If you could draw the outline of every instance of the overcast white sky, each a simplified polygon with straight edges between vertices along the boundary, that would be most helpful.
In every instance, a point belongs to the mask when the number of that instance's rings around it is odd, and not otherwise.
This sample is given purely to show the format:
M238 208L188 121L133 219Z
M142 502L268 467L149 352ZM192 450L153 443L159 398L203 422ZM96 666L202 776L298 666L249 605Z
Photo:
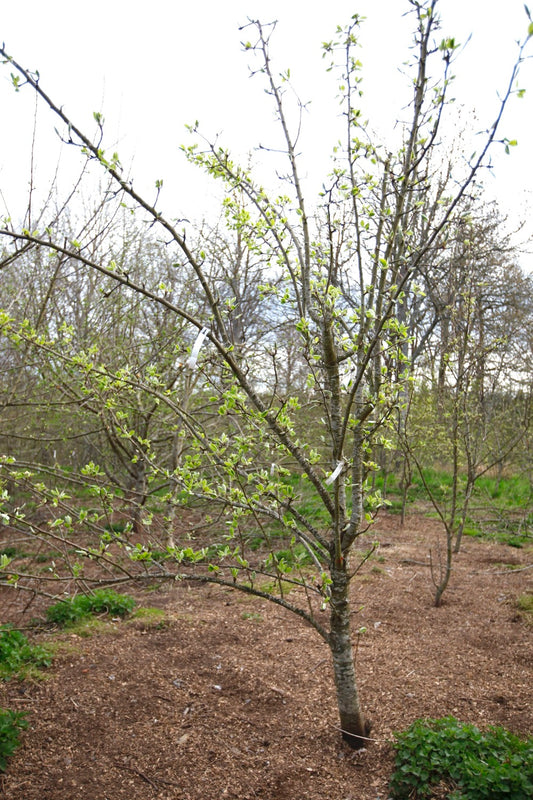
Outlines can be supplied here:
M23 4L1 4L0 37L10 54L27 67L40 70L42 85L80 127L93 131L92 111L104 112L108 147L116 149L141 190L151 191L156 179L165 178L164 209L172 216L200 216L210 205L204 182L187 168L177 146L188 140L184 125L197 119L208 136L221 132L221 142L243 155L260 143L271 146L276 143L272 112L260 78L248 78L249 55L243 53L239 43L249 35L237 29L251 18L278 22L272 50L278 69L290 67L293 83L303 101L311 100L302 143L311 190L318 187L320 170L325 174L336 133L335 79L325 72L320 43L333 37L336 25L345 23L356 12L368 17L361 30L365 103L374 126L384 138L390 136L404 100L399 66L409 57L412 18L402 16L409 8L408 0L330 0L312 3L293 0L199 0L185 3L178 0L93 0L88 5L66 0L28 0ZM439 0L443 34L468 45L456 60L453 94L465 109L462 118L472 131L491 126L498 109L498 91L504 92L517 49L516 41L526 35L528 22L521 0ZM486 178L489 191L499 197L504 211L532 220L533 204L530 185L533 172L533 63L524 63L519 84L528 90L523 100L514 99L501 133L519 144L508 157L495 153L493 176ZM31 133L31 102L20 93L16 96L9 83L9 68L0 71L0 190L13 216L28 180ZM43 112L38 119L38 135L46 145L45 152L38 150L42 188L56 158L56 142L45 134L51 121Z

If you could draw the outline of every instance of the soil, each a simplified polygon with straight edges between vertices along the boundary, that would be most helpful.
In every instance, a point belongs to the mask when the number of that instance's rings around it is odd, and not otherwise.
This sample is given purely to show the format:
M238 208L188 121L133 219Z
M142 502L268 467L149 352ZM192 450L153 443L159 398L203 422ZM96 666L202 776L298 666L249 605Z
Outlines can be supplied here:
M5 682L0 688L0 706L27 710L30 724L0 783L1 796L9 800L205 800L216 798L276 800L307 798L311 800L386 800L393 761L392 735L420 717L452 716L482 726L501 724L521 735L531 734L532 629L517 611L518 596L531 589L532 570L518 568L531 562L531 550L471 539L465 541L441 608L434 609L427 554L437 535L437 522L413 515L402 529L396 516L383 515L372 533L382 542L378 555L353 582L354 629L367 628L358 638L357 661L361 702L373 725L368 748L355 752L343 743L338 729L331 668L326 645L307 624L275 605L214 586L190 587L180 584L141 597L143 606L158 606L165 611L164 622L142 618L111 622L90 637L66 632L52 634L64 642L45 680L37 683Z

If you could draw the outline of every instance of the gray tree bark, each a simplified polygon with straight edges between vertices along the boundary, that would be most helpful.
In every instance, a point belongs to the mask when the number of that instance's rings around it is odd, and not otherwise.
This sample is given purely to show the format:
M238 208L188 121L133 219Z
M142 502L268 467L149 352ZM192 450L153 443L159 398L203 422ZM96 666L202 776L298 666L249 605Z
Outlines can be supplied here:
M331 589L330 647L332 655L334 676L342 737L355 750L366 746L370 729L370 722L366 720L362 712L357 688L354 657L350 627L350 609L348 597L349 578L344 564L331 571L332 584Z

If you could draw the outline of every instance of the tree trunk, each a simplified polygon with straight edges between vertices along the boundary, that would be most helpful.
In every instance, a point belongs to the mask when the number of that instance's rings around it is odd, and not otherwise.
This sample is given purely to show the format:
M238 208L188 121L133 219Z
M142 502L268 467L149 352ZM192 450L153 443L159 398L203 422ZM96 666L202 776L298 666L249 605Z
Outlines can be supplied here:
M142 530L142 510L147 498L147 488L146 465L145 460L140 458L136 465L134 480L130 496L130 500L132 511L132 529L135 534L140 534Z
M464 530L466 524L469 507L475 483L475 477L470 469L469 470L467 480L467 485L465 489L465 494L464 498L460 524L457 531L454 549L454 554L459 554Z
M366 746L370 725L366 722L360 707L356 683L355 669L350 626L350 609L348 597L349 580L344 566L331 571L332 582L331 589L331 614L330 647L332 655L334 673L341 730L343 739L354 749L359 749Z
M446 562L444 567L441 562L439 566L440 574L440 578L438 583L435 582L436 590L434 604L436 608L441 607L442 597L448 585L451 576L453 552L452 548L453 544L453 530L447 527L446 532Z

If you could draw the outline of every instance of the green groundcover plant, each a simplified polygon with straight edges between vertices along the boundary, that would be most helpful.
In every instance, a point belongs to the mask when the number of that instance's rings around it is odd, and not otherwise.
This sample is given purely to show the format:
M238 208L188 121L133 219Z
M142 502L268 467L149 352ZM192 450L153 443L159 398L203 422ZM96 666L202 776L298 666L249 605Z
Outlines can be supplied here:
M81 594L71 598L64 599L48 608L46 613L48 621L63 626L77 622L93 614L102 614L106 613L115 616L124 617L132 611L136 604L135 599L128 595L119 594L111 590L101 590L87 595Z
M440 719L417 720L407 730L396 735L394 746L396 751L395 766L390 785L391 796L397 800L420 800L444 795L452 800L527 800L533 797L533 739L522 740L502 727L492 727L483 732L473 725L460 723L453 716Z
M8 756L10 757L19 744L19 731L27 727L27 723L24 712L19 712L0 709L0 771L5 771Z
M37 645L31 645L24 634L10 625L1 625L0 630L0 678L8 678L15 674L24 674L28 668L35 667L39 668L49 666L51 662L51 653L44 647Z

